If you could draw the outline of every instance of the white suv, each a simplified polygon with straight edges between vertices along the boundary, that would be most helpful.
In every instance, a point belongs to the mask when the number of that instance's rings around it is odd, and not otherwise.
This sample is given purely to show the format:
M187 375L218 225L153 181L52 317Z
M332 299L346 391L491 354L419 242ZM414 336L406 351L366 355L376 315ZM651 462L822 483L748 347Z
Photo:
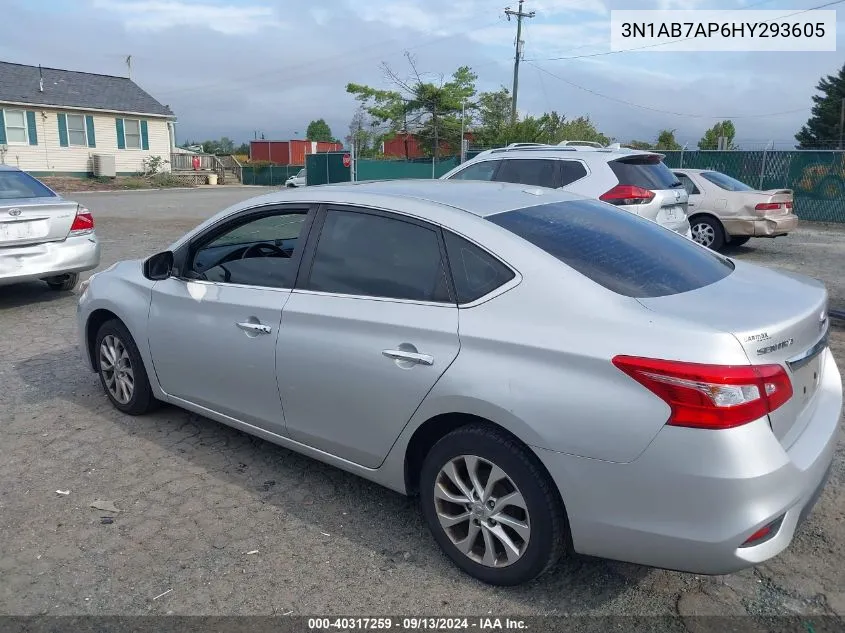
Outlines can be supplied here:
M558 145L524 144L516 143L504 148L487 150L443 175L440 179L455 179L497 181L563 189L581 195L599 199L656 222L672 230L691 238L691 233L687 215L688 194L683 185L663 162L664 154L613 147L591 147L570 143Z

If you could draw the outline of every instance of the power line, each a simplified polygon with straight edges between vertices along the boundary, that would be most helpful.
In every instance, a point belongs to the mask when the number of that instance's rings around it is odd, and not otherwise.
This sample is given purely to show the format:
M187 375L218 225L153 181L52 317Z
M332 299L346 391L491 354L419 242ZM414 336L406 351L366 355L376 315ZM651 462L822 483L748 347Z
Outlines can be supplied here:
M748 115L723 115L717 116L683 113L661 109L634 103L626 100L610 96L580 85L570 81L537 65L535 62L527 62L542 72L571 86L599 97L633 107L650 111L677 116L692 118L713 119L725 120L726 119L737 119L760 118L803 112L808 110L809 106L792 110L771 113Z
M694 39L694 37L689 37L665 42L660 42L622 50L606 51L581 55L557 57L539 58L525 60L526 62L545 61L560 61L589 58L629 52L665 46ZM773 22L805 13L811 11L818 10L843 3L845 0L835 0L831 2L792 13L762 22ZM763 0L755 4L750 5L745 9L749 9L773 1L771 0Z
M318 64L335 60L340 58L349 59L349 51L311 61L312 65L307 71L289 76L288 72L297 68L302 68L301 64L292 65L269 71L263 71L247 75L241 75L234 80L218 81L213 83L173 89L168 91L158 91L158 94L169 96L206 90L211 90L223 87L229 88L235 83L242 83L253 79L266 78L283 75L286 80L298 79L312 75L315 71L313 64ZM431 45L452 38L465 35L470 32L483 30L496 25L502 21L501 17L497 20L469 30L447 34L409 46L402 46L406 51ZM331 65L327 67L316 69L321 72L348 67L383 55L385 51L381 51L377 54L357 58L338 65ZM373 49L393 42L393 39L364 46L361 50Z

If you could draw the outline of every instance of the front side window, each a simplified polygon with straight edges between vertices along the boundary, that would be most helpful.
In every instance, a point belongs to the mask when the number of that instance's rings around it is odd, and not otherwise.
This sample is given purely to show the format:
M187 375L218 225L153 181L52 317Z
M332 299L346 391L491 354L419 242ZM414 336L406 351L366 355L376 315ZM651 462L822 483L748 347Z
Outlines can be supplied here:
M307 209L281 211L250 219L236 220L220 233L193 249L187 277L216 282L266 287L291 288L295 279L296 271L294 258L300 245L300 236L307 217Z
M315 291L372 297L433 302L450 302L444 263L437 234L434 229L393 218L361 212L328 210L319 239L307 287Z
M548 159L509 159L504 161L496 176L496 181L551 188L557 187L557 161Z
M25 144L28 142L26 118L25 111L21 110L4 110L4 115L6 134L6 142L12 144Z
M453 175L448 179L466 180L489 181L493 179L493 176L500 161L494 160L484 161L469 166L463 170Z
M748 191L753 191L753 188L727 175L720 172L711 171L707 171L700 174L702 177L724 190L735 192Z
M486 295L513 279L515 276L512 270L490 254L463 238L449 231L444 231L445 242L457 298L459 304L469 303Z
M72 115L68 114L66 117L67 124L69 145L74 146L87 146L87 138L85 121L85 117L81 115Z
M127 149L141 149L142 145L141 140L141 128L139 120L127 119L123 119L125 144Z
M54 193L40 182L25 172L0 170L0 200L18 199L23 198L55 197Z
M651 221L595 200L577 200L552 203L490 215L488 219L548 253L601 286L624 296L642 298L666 296L694 290L715 283L732 273L733 265L729 260L702 248L690 240ZM566 292L565 288L549 290Z

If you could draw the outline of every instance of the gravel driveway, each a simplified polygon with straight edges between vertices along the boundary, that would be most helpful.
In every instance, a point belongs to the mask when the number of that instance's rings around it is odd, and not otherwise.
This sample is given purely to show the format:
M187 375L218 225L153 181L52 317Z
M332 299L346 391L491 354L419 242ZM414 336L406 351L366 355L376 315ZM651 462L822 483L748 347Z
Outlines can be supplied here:
M845 464L839 450L831 480L813 514L787 552L762 566L727 577L702 577L589 559L575 559L535 583L515 589L490 588L463 575L440 554L412 501L355 477L195 415L168 406L141 419L121 415L109 405L96 376L83 367L75 344L75 294L51 292L40 283L0 289L0 609L5 614L395 614L641 614L845 614ZM202 219L232 203L264 191L256 188L76 195L94 211L103 248L102 266L162 249ZM738 258L805 272L827 281L833 300L845 308L845 227L815 226L773 241L754 241L732 253ZM833 333L833 349L845 370L845 328ZM90 508L94 500L112 503L120 512Z

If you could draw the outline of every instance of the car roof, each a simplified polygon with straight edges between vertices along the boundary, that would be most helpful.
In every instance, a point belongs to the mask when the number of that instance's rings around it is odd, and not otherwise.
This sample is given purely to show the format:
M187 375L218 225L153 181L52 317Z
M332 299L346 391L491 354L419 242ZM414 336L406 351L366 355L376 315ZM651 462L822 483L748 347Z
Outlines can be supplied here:
M485 217L507 211L549 203L584 199L584 197L560 190L524 185L499 182L448 180L407 179L401 180L369 181L312 186L286 191L275 192L261 197L263 203L292 201L303 202L320 202L388 207L410 201L427 202L467 212L479 217Z
M532 146L516 146L491 149L481 152L468 162L495 158L516 157L522 158L529 157L533 158L574 159L584 160L588 162L608 162L623 157L635 155L657 155L664 157L660 151L650 151L625 148L601 148L570 145L566 146L542 145Z
M702 169L682 168L672 168L672 171L677 171L689 173L699 173L717 171L710 169Z

